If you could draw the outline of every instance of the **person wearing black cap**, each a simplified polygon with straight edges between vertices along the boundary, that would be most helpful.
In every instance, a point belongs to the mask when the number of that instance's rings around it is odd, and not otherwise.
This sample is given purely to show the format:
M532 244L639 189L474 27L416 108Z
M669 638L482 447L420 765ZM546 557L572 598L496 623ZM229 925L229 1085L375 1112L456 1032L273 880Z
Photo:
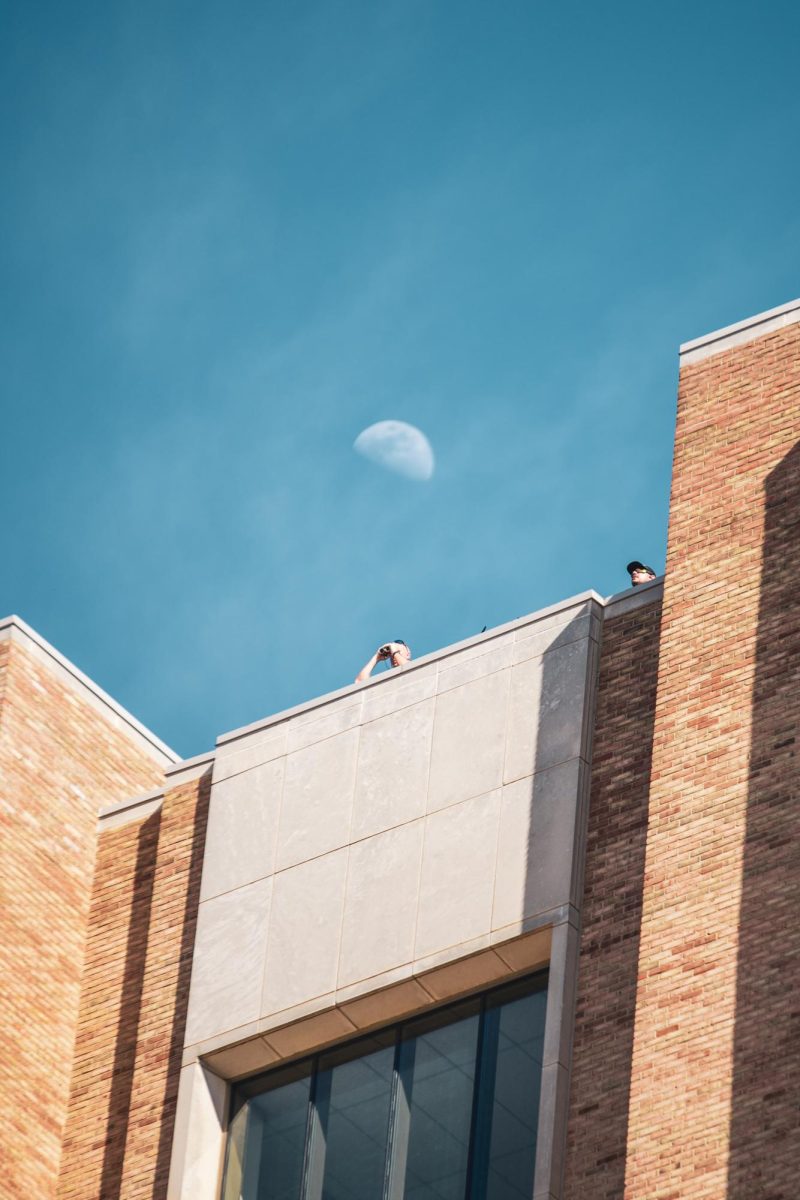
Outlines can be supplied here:
M362 682L368 678L379 661L388 661L391 667L404 668L411 659L410 649L402 639L398 639L383 645L375 652L356 677L355 682Z
M632 586L637 586L651 581L656 578L656 574L653 568L635 560L628 563L626 568L631 578L631 582Z

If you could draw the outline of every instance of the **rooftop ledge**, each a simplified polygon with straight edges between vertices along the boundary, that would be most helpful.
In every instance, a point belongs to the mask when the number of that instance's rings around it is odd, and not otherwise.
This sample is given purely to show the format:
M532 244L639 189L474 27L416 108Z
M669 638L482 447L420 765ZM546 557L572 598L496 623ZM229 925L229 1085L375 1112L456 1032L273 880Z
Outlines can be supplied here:
M602 597L592 589L459 642L452 644L414 660L401 671L404 678L430 664L440 662L466 649L485 643L537 621L550 619L580 605L596 604L604 616L617 616L628 610L658 600L663 589L663 577L659 577L649 583L631 587L606 598ZM215 740L218 747L283 722L299 714L320 708L349 695L371 687L376 687L398 677L399 671L387 672L362 682L349 685L221 735Z
M180 756L169 747L17 615L0 618L0 641L9 640L23 646L93 707L134 742L143 747L160 766L167 767L180 762Z
M629 588L604 598L591 589L578 595L434 652L413 661L401 672L404 677L429 664L442 661L467 648L490 643L498 637L539 620L544 621L558 616L572 608L592 602L597 605L604 620L615 617L657 601L663 593L663 575L648 583ZM106 830L133 819L139 819L159 809L166 791L205 774L213 765L217 751L212 750L186 760L177 760L174 766L167 767L165 787L125 799L102 809L98 815L101 829ZM217 739L216 746L228 744L257 731L278 725L298 714L321 708L345 696L397 680L399 672L383 673L359 684L352 684L222 735Z
M776 330L800 322L800 298L766 311L683 344L679 348L681 366L688 365L749 342Z

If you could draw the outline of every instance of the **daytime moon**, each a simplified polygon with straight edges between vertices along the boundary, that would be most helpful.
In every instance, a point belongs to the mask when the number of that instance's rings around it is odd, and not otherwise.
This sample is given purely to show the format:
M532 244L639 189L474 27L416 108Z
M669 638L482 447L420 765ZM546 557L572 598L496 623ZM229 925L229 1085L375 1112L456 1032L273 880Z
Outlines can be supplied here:
M375 463L415 481L428 481L434 473L435 462L433 450L425 434L414 426L398 420L384 420L369 426L360 433L353 444L355 450Z

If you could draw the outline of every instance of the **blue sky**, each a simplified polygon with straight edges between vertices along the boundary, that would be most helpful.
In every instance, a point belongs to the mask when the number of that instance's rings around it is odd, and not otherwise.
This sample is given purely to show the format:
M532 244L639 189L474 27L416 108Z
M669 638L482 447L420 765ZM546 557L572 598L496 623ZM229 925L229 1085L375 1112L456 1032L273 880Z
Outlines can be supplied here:
M21 615L184 756L210 749L217 734L348 683L378 642L401 635L419 655L586 589L609 593L627 586L624 564L634 555L663 568L679 343L800 295L798 4L691 4L391 3L16 3L0 0L0 225L2 400L0 487L4 518L0 610ZM423 428L437 454L430 482L407 481L354 454L351 443L363 427L388 418Z

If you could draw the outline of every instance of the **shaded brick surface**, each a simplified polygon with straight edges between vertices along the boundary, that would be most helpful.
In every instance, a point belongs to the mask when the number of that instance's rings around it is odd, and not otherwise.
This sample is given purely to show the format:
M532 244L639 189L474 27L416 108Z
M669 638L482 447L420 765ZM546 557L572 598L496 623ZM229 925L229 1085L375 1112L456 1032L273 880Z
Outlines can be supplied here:
M211 774L167 791L160 812L101 834L92 904L75 1064L57 1200L109 1200L164 1197L166 1188L195 929Z
M657 601L604 623L596 714L582 921L581 951L569 1115L565 1191L566 1200L619 1200L624 1183L628 1103L633 1036L653 723L657 679L661 603Z

